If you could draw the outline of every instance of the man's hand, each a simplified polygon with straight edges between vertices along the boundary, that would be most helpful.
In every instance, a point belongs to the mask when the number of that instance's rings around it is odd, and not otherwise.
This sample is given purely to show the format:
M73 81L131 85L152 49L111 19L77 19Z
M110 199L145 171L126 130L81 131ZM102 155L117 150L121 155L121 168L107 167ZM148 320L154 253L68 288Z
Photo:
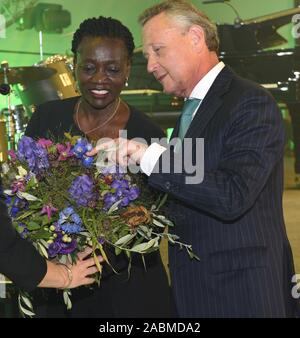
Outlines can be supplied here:
M131 140L129 140L122 138L117 138L117 139L105 142L98 141L96 147L86 154L89 156L93 156L101 151L105 151L105 158L102 159L110 162L119 164L122 166L135 165L139 165L142 158L144 154L148 147L148 145Z

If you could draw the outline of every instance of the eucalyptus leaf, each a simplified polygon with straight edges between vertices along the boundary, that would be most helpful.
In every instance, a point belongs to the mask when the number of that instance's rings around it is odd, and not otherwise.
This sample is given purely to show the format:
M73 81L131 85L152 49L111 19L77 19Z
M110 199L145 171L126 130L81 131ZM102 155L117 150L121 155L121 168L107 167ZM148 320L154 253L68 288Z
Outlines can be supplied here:
M137 234L128 234L124 236L117 240L114 244L114 245L119 246L125 245L126 244L133 239L136 235Z
M43 256L47 259L48 259L48 253L44 246L40 243L38 243L38 246L39 250Z
M107 214L109 215L115 211L119 209L118 208L119 204L123 201L122 200L118 200L120 201L115 202L108 211Z
M164 224L153 218L152 221L153 224L159 227L164 228L165 228L165 224Z
M20 190L17 194L18 196L27 200L28 201L37 201L40 200L36 197L30 194L24 192L20 192Z
M155 245L155 244L157 240L157 238L155 238L148 241L149 242L139 244L135 246L131 249L131 251L136 252L143 253L145 252L150 248Z

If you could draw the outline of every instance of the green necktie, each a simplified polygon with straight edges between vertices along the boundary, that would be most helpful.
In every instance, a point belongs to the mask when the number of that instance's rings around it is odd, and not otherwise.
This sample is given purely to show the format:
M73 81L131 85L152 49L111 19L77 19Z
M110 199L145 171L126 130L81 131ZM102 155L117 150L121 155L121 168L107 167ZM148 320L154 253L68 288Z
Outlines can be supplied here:
M189 98L184 102L183 111L181 117L178 136L182 141L191 123L193 115L197 107L201 101L201 99L193 98Z

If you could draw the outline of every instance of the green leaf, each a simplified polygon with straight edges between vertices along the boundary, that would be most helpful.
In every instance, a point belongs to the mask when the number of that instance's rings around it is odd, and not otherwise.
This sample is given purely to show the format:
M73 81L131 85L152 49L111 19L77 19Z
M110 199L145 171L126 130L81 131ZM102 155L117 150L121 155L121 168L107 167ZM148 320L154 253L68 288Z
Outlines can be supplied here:
M72 307L72 303L70 298L71 292L68 290L64 290L63 292L63 296L64 302L68 310L70 310Z
M128 234L124 236L117 240L114 244L114 245L119 246L125 245L126 244L133 239L136 235L137 234Z
M39 200L38 198L30 194L23 192L18 192L18 193L20 196L28 201L35 201Z
M28 230L33 231L39 229L40 229L41 226L37 223L32 221L28 223L27 226Z
M32 210L28 210L30 211L25 212L21 215L16 218L15 220L18 221L22 220L28 217L34 213L36 211Z
M41 239L46 239L46 240L50 239L51 235L52 234L47 231L43 229L41 229L39 230L35 233L30 234L30 238L34 240Z
M46 249L42 244L38 242L37 245L38 243L38 247L41 254L47 259L48 259L48 253Z
M149 241L148 242L139 244L135 246L130 250L134 252L144 253L149 249L154 246L157 241L157 238L154 238Z
M122 251L119 247L115 247L115 255L118 256L123 250Z
M152 221L153 224L159 227L164 228L166 227L166 225L153 218Z
M118 200L120 201L115 202L108 211L107 214L109 215L111 214L118 209L118 205L120 204L122 200Z
M51 223L51 218L50 221L47 215L44 215L42 218L42 226L43 226L47 225Z

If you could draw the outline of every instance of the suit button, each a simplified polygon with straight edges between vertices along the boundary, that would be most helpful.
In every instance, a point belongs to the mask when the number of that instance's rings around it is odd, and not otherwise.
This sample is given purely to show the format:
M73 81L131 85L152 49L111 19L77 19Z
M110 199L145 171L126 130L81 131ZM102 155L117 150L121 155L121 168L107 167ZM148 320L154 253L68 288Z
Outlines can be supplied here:
M165 187L168 191L171 187L171 183L170 182L166 182L165 185Z

